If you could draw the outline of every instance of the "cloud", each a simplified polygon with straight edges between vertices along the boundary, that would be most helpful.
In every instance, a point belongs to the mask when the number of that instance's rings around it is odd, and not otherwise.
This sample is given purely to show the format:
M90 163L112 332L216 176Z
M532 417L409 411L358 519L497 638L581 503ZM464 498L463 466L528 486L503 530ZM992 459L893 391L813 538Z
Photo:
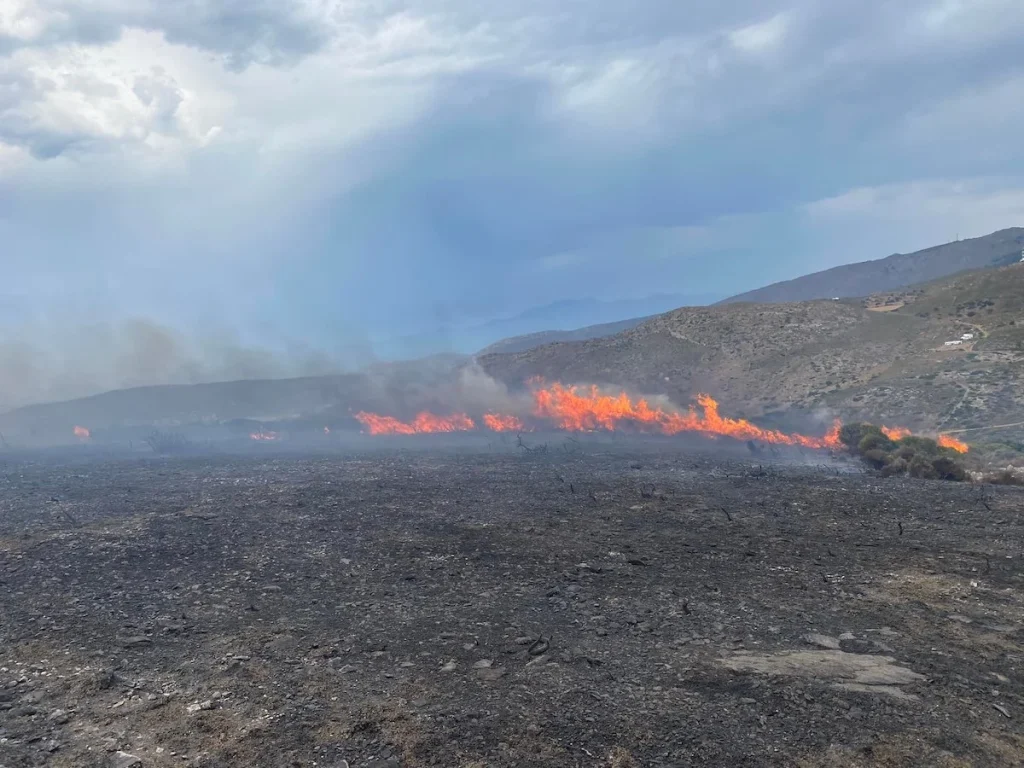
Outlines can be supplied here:
M244 346L280 349L296 342L337 355L387 337L479 321L565 298L612 299L651 292L728 293L853 258L869 258L979 230L1019 224L1016 195L1024 175L1024 147L1019 140L1024 64L1018 53L1024 22L1012 1L748 0L699 6L650 0L556 4L541 0L481 5L463 0L424 0L412 6L393 0L92 0L0 0L0 235L4 243L0 327L29 319L54 329L102 321L117 326L139 316L191 339L206 329L238 332Z

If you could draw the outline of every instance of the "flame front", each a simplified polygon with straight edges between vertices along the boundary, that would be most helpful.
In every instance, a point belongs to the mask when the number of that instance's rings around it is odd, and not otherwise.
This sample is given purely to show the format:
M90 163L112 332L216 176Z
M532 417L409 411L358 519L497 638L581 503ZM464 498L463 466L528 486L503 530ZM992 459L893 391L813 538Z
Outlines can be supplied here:
M366 412L355 413L355 418L362 424L366 432L371 435L404 435L469 431L475 429L475 424L471 418L462 412L445 417L439 416L425 411L420 413L410 422L404 422L392 417Z
M944 434L940 434L937 439L938 446L949 448L959 453L967 453L970 447L965 443L949 435Z
M615 430L625 428L668 435L691 432L714 436L727 436L739 439L812 448L833 448L839 446L839 422L835 423L824 437L818 438L761 428L744 419L734 419L721 416L718 403L709 395L699 394L696 401L704 413L699 413L692 406L687 412L669 411L651 405L643 397L634 401L624 392L614 396L602 394L595 385L582 392L578 388L555 383L546 387L539 382L534 382L534 416L553 423L557 428L573 431Z
M897 441L912 435L911 430L903 427L891 427L881 426L880 428L883 434L887 436L890 440Z
M531 422L567 431L612 431L626 429L643 432L671 435L687 432L811 448L838 448L840 424L837 420L824 437L813 437L760 428L745 419L734 419L721 416L717 402L708 395L697 396L700 413L693 407L684 412L667 410L653 406L643 398L633 400L624 392L617 395L604 394L595 386L586 389L554 383L547 387L541 379L531 379L533 405ZM392 417L363 411L354 415L369 435L409 435L427 433L467 431L476 429L476 424L466 413L443 417L423 411L410 423ZM524 431L530 428L522 417L510 414L488 413L482 416L483 427L494 432Z
M488 413L483 416L484 425L490 430L496 432L520 432L525 431L526 427L522 420L516 416L491 413Z
M89 429L85 427L76 425L73 429L73 432L76 437L82 440L87 440L91 438L91 433Z

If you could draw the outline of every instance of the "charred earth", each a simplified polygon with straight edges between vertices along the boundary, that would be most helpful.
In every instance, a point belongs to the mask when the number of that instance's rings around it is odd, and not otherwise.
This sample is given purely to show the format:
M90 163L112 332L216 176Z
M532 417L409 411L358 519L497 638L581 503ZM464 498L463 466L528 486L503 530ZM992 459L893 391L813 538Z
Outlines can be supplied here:
M564 442L544 450L536 439L524 447L513 442L419 450L414 440L361 453L310 456L265 452L235 457L7 456L0 472L0 766L663 766L694 765L915 766L1019 765L1024 760L1021 559L1024 546L1022 490L871 476L838 464L760 465L741 446L734 456L681 451L664 442Z

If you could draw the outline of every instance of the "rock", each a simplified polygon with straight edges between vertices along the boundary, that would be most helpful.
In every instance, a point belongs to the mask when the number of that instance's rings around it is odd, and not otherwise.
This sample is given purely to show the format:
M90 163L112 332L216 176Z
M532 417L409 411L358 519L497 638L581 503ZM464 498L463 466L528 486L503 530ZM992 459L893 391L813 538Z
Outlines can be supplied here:
M505 676L507 672L505 668L499 667L488 667L475 670L477 677L484 681L491 682L496 681Z
M338 671L343 674L349 674L356 673L359 669L351 664L347 664L340 667Z
M853 632L843 632L839 637L839 641L851 641L857 639Z
M781 676L815 679L830 683L841 690L881 694L907 700L915 698L905 692L898 686L924 681L924 676L895 664L895 659L887 656L854 654L836 650L815 650L811 651L785 651L772 654L739 653L721 662L724 666L735 671Z
M70 717L66 711L61 709L53 711L48 717L48 720L58 725L63 725L70 721Z
M121 751L116 751L112 757L110 763L112 768L141 768L143 761L137 756Z
M152 640L148 637L141 635L140 635L127 638L122 641L122 646L126 648L135 648L148 646L152 644Z
M816 633L809 633L804 635L802 639L808 644L829 650L839 650L840 646L839 640L833 637Z
M455 671L457 667L456 662L453 660L449 661L441 667L440 671L446 673L450 673Z
M489 659L486 659L475 662L473 665L474 669L483 669L492 667L493 662Z
M208 711L214 709L214 702L211 700L205 700L205 701L194 703L187 706L186 711L190 714L195 714L202 711Z

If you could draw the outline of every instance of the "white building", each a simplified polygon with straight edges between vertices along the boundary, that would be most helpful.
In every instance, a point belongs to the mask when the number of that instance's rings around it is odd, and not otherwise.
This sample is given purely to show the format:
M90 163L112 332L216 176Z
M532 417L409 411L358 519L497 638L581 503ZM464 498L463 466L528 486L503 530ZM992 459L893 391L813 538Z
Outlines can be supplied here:
M972 333L964 333L961 337L962 342L963 341L967 341L975 339L974 338L974 334Z

